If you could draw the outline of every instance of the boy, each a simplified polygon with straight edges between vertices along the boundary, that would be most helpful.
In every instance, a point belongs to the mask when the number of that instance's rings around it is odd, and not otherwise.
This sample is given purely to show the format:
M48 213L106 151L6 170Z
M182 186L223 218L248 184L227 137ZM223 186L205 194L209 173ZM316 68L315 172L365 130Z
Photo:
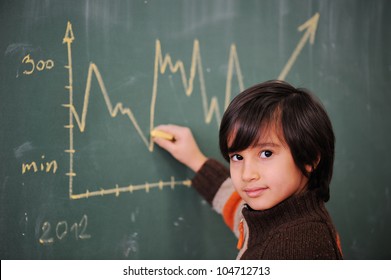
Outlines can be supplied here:
M219 141L221 153L230 165L230 173L223 165L212 159L207 159L199 149L189 129L171 125L163 125L156 128L174 135L176 141L169 141L158 138L153 139L157 144L168 151L177 159L197 173L191 183L200 193L223 217L228 226L239 236L238 246L240 259L343 259L336 231L324 204L329 198L329 185L332 177L334 156L334 135L331 123L321 104L308 92L281 81L269 81L249 88L234 98L224 113L219 132Z

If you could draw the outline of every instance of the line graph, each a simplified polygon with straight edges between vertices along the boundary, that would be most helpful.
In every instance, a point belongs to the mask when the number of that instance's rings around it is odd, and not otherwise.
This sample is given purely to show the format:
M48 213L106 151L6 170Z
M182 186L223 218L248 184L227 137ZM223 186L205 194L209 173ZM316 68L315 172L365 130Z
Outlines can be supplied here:
M90 62L87 77L81 114L77 112L73 100L74 91L73 84L73 74L72 45L75 40L72 24L68 21L63 41L67 48L68 63L64 66L68 71L68 83L65 87L69 94L69 102L61 105L69 110L69 123L63 127L69 130L69 147L65 151L69 156L69 171L65 175L69 177L69 199L79 199L113 194L117 196L123 192L131 192L141 190L148 191L153 188L174 187L178 185L190 186L192 182L188 179L184 180L177 180L173 177L168 181L161 181L136 185L108 187L95 191L87 190L83 193L75 194L73 190L74 177L77 175L74 169L74 156L76 152L74 141L74 127L78 128L81 133L85 131L87 124L87 115L92 94L91 87L93 76L97 80L100 92L104 99L109 116L113 118L124 116L130 120L130 127L134 128L148 151L153 153L154 143L149 132L154 129L156 103L158 92L159 76L169 72L174 74L179 72L186 97L192 96L196 77L198 77L204 121L208 125L214 117L218 126L221 119L222 108L216 96L209 97L206 90L200 47L198 39L194 39L189 73L186 72L185 66L182 60L173 60L172 56L168 53L163 54L160 40L156 40L153 77L153 82L149 115L149 129L147 133L142 130L131 108L126 106L121 102L113 104L98 67L95 63ZM233 78L236 77L240 91L244 90L243 77L235 43L231 44L229 53L223 109L227 107L231 99ZM306 31L278 78L284 80L308 39L313 44L319 18L318 12L310 19L300 26L299 31Z

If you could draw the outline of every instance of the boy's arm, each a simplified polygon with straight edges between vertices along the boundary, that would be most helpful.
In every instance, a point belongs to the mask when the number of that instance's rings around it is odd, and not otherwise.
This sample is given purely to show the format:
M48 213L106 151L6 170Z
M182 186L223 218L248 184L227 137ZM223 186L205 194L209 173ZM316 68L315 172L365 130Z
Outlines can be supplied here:
M213 208L217 212L222 215L225 222L230 229L234 232L236 236L239 236L238 226L242 218L241 212L244 202L235 190L229 177L229 170L224 165L213 159L208 159L196 174L192 180L192 185Z

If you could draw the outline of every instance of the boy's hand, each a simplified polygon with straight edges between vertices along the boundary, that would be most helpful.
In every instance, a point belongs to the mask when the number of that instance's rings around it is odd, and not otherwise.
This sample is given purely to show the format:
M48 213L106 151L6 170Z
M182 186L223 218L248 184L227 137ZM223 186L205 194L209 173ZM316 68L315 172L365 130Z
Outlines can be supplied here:
M200 150L189 128L175 125L159 125L154 129L161 131L174 135L175 139L176 140L172 141L157 137L154 137L153 140L157 145L166 150L175 158L179 161L187 166L195 172L197 172L207 160L207 158Z

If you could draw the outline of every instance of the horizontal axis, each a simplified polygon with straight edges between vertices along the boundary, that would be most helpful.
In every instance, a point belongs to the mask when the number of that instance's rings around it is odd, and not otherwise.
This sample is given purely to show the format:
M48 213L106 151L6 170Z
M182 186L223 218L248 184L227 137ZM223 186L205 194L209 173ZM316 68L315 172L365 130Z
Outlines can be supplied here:
M175 181L175 178L172 176L170 181L165 181L159 180L158 182L150 183L146 182L145 184L136 185L132 185L121 187L117 185L113 188L102 188L99 190L94 191L90 191L87 189L85 193L75 194L71 194L70 197L72 199L80 199L92 197L96 196L115 195L117 198L121 193L128 192L132 193L135 191L143 190L147 193L154 188L159 188L161 191L165 187L169 187L173 190L175 186L181 186L179 185L190 187L191 185L191 180L187 179L183 180Z

